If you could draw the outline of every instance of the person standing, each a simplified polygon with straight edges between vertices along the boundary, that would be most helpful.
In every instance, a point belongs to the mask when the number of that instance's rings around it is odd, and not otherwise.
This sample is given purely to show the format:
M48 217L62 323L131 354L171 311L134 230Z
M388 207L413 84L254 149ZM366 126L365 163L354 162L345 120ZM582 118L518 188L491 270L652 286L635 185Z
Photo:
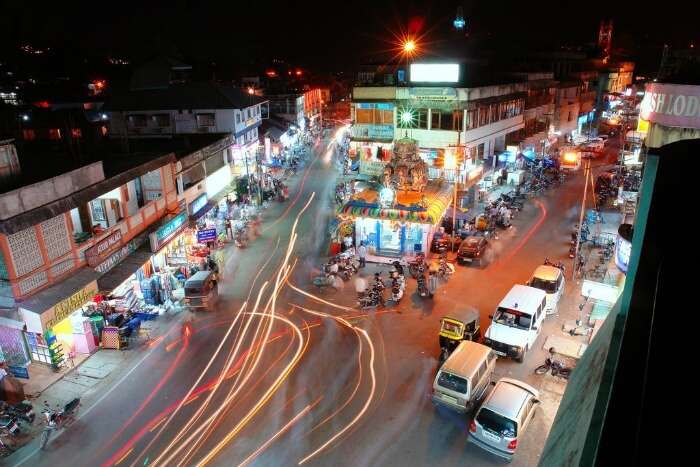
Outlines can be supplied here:
M363 275L364 274L359 274L355 280L355 288L358 298L362 297L365 293L367 288L367 282Z
M360 266L363 269L366 265L366 261L367 249L364 243L364 241L361 241L358 251Z
M353 245L352 237L350 235L346 235L343 240L344 248L343 252Z

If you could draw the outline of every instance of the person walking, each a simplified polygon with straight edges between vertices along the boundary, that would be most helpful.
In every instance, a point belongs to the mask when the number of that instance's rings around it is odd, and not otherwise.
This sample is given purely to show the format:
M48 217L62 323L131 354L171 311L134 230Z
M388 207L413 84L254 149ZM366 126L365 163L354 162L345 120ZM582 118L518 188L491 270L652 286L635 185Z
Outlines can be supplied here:
M427 285L429 293L430 298L433 298L438 286L438 282L437 277L434 271L430 270L432 271L429 271L429 276Z
M363 241L362 240L358 249L358 252L360 267L363 268L366 266L366 261L367 249Z
M365 293L367 289L367 282L363 274L360 274L356 277L355 282L355 289L359 300Z
M344 247L343 251L347 250L348 248L352 246L353 242L352 238L350 235L346 235L343 240Z

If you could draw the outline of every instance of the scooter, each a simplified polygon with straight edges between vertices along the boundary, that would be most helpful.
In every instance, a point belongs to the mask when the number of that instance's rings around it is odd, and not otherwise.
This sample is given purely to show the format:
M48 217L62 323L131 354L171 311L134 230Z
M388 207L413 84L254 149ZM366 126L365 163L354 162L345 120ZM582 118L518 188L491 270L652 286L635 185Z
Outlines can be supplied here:
M375 307L384 306L382 295L380 291L376 289L372 289L359 298L358 302L359 306L363 309Z
M329 287L336 288L336 276L332 274L326 274L328 273L315 277L312 282L316 287L320 288Z
M423 275L427 267L425 260L425 256L423 254L419 254L413 261L409 263L408 268L410 273L414 278L418 278Z
M443 258L440 258L437 272L438 276L442 277L446 277L454 274L455 270L454 265L448 262Z
M398 304L403 296L404 292L404 289L398 281L394 281L391 291L391 301L395 303L396 304Z
M64 406L63 410L57 411L52 410L46 401L44 401L45 408L42 412L45 418L46 426L41 437L40 448L44 449L51 435L51 432L73 422L76 418L77 412L80 405L80 398L75 398Z

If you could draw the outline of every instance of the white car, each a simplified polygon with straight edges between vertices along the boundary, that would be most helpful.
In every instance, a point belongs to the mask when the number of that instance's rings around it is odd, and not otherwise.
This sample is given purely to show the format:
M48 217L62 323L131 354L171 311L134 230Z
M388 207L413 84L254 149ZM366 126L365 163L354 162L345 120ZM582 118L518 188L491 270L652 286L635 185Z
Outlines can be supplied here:
M495 314L491 316L492 322L485 334L483 343L493 349L498 355L515 358L518 362L522 362L527 351L534 346L536 340L539 335L546 312L546 291L525 285L516 284L503 299L496 310Z

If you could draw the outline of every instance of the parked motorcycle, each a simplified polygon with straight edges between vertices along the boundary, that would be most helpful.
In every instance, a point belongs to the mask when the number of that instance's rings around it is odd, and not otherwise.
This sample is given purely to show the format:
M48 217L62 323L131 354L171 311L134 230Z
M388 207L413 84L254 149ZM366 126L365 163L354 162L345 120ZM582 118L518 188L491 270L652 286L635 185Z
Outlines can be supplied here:
M16 417L8 414L2 414L0 417L0 430L5 431L9 433L14 436L18 435L20 432L20 427Z
M412 277L417 279L423 276L427 267L424 254L419 253L414 260L409 263L408 267L410 273Z
M35 420L35 415L32 404L27 401L23 401L13 405L7 403L1 400L0 405L0 410L5 413L21 418L31 423Z
M367 292L359 298L358 302L359 306L363 309L384 306L383 298L381 291L376 288L372 288Z
M546 358L544 364L539 366L535 370L535 374L541 375L547 373L549 370L553 376L559 376L567 380L571 374L572 368L566 367L563 363L559 361L554 359L554 348L549 348L550 356Z
M337 289L336 281L337 279L335 275L326 273L315 277L312 281L314 285L320 289L327 287L331 287Z
M66 426L75 420L80 404L80 398L75 398L66 404L62 410L55 411L51 409L46 401L43 402L45 407L42 413L45 417L46 425L41 437L40 448L44 449L48 442L51 435L52 431Z

